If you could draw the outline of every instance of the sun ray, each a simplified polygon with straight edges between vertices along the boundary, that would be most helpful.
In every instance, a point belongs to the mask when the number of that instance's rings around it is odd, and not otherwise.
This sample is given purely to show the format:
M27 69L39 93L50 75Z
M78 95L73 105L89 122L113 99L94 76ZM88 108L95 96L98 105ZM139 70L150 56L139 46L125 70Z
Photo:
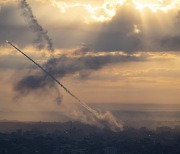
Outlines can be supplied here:
M85 20L86 23L93 22L103 22L111 20L117 13L118 8L125 5L128 6L134 6L137 10L142 11L148 9L153 12L161 11L163 12L167 12L180 6L180 4L179 0L104 0L104 2L99 4L86 3L81 2L77 3L55 0L53 1L52 2L53 6L55 6L59 8L62 13L66 13L67 10L75 8L79 8L84 9L87 13L88 15Z
M132 0L132 1L135 5L138 10L143 10L147 8L153 11L153 12L160 11L158 10L166 12L177 7L178 4L179 6L179 4L178 0Z

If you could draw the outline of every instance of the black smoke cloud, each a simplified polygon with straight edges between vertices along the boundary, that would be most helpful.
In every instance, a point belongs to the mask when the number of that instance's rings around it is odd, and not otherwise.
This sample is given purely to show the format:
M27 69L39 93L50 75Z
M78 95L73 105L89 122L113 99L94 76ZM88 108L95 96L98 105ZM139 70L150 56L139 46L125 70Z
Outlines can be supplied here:
M45 47L45 45L44 41L46 41L48 50L52 51L54 50L53 48L53 44L51 39L48 35L48 32L45 30L43 28L39 23L33 14L32 10L30 6L27 2L26 0L20 0L20 5L19 5L22 11L23 16L25 16L30 28L36 33L37 37L34 41L34 42L39 49L41 49Z
M66 55L64 55L58 58L54 58L50 59L44 64L44 68L55 77L60 79L68 75L71 75L77 73L81 74L81 72L86 71L90 73L96 70L98 70L102 68L107 65L112 64L123 62L134 61L140 61L145 60L145 56L138 57L131 55L124 55L117 53L115 54L95 55L88 55L77 57L70 57ZM41 72L39 72L32 75L29 75L20 80L15 86L15 90L21 93L25 93L26 94L34 90L41 89L48 87L53 87L55 86L53 80L52 80L45 74Z

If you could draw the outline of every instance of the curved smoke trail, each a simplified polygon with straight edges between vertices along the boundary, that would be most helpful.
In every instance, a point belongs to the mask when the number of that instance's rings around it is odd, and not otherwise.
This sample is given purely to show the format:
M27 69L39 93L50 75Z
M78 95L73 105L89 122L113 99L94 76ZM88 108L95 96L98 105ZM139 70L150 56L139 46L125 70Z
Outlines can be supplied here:
M45 47L44 41L46 41L48 50L52 51L54 50L52 41L50 37L48 36L48 32L45 30L43 28L39 23L33 14L32 10L30 6L27 2L26 0L20 0L20 7L22 11L22 14L25 16L30 28L36 33L37 37L35 41L34 42L39 49L41 49Z

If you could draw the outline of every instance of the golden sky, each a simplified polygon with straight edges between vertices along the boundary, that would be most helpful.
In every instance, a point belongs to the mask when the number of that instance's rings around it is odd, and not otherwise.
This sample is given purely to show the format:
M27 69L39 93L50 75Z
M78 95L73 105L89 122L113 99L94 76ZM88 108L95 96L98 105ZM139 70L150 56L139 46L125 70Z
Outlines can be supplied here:
M24 108L22 102L33 102L34 106L38 104L37 97L42 101L50 105L44 109L56 109L56 104L55 102L57 91L42 74L42 73L23 57L5 43L5 39L11 41L25 52L31 56L45 67L52 70L55 76L78 96L87 103L105 103L164 104L178 104L180 100L179 91L180 93L180 53L180 4L179 0L27 0L28 4L36 20L32 20L27 12L29 10L20 5L18 0L0 0L0 98L0 108L11 108L10 104L15 101L22 103L20 107ZM60 91L63 96L63 103L75 101L59 88ZM28 76L39 77L34 80ZM56 64L52 64L53 56ZM51 44L54 51L50 49ZM23 98L20 94L26 95ZM26 107L28 103L24 103Z

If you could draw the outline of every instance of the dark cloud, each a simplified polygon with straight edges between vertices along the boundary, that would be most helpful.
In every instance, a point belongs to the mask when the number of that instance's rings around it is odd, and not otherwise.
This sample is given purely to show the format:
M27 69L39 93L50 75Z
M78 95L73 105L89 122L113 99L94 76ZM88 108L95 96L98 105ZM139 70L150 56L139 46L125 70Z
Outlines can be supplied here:
M169 35L162 39L160 42L162 46L161 49L163 49L167 51L167 50L172 51L180 51L180 34L176 36L171 36Z
M141 61L145 59L145 57L138 57L130 55L122 55L118 53L115 54L105 55L96 56L98 55L92 56L88 55L79 57L69 57L66 55L62 56L58 58L54 58L49 60L44 64L44 68L54 76L61 79L62 78L68 75L75 74L73 73L78 73L83 74L84 71L86 71L90 74L93 71L98 70L102 68L107 65L112 64L125 62L134 61ZM54 82L45 74L41 72L38 72L33 75L29 75L20 80L15 86L15 90L21 93L27 93L34 90L41 89L47 87L52 87L54 86Z
M58 25L60 26L58 30L56 29L52 30L55 41L56 46L60 48L73 48L74 46L78 46L82 44L82 43L86 44L90 49L91 47L91 51L118 51L133 52L141 50L144 48L144 34L142 30L141 15L132 6L132 9L124 6L117 9L119 10L115 16L110 21L102 23L86 24L82 24L76 23L76 20L74 23L70 23L71 25L64 23L64 25ZM139 27L138 28L142 31L139 33L134 33L134 29L135 25Z
M135 24L140 25L139 16L131 11L127 8L123 9L121 7L120 10L114 18L110 22L102 23L89 24L82 23L78 23L78 21L74 21L73 23L69 23L60 19L56 24L52 23L51 25L58 25L56 26L49 26L48 29L51 33L51 35L57 48L73 48L78 46L82 44L88 44L88 47L95 51L113 51L117 50L126 51L134 51L139 49L142 43L142 38L141 34L133 34L134 26ZM6 39L12 41L16 43L20 46L31 44L35 37L37 38L34 43L40 48L44 47L45 44L44 39L49 43L49 49L52 49L52 41L48 36L46 31L42 27L35 18L29 5L25 3L27 1L19 1L24 4L22 8L25 18L21 16L21 12L18 8L17 3L9 3L3 7L0 13L0 18L3 23L0 23L0 31L2 31L0 39L3 43ZM45 6L37 2L33 2L32 6L36 10L38 9L37 5L43 10ZM48 18L42 18L41 22L46 25L50 22L55 22ZM28 23L35 33L31 33L27 26L27 22Z
M117 13L110 21L93 23L87 24L78 19L69 20L64 16L68 15L69 16L68 12L64 15L61 14L58 9L49 4L48 2L42 3L38 1L31 1L31 5L37 17L35 18L29 5L23 9L23 13L30 18L24 22L24 17L21 16L21 12L18 8L18 3L10 2L2 6L0 13L0 23L0 43L2 43L6 40L10 40L13 42L17 43L20 47L31 44L35 37L38 39L34 43L40 48L46 46L47 41L49 45L49 49L53 46L49 44L52 44L51 40L48 36L47 33L42 27L36 19L40 20L44 27L45 25L53 39L56 48L75 48L83 44L87 45L87 49L84 45L83 50L86 51L90 50L95 52L98 51L123 51L129 53L137 51L158 51L162 50L164 51L175 50L175 51L179 50L179 36L180 32L179 29L180 25L179 14L175 11L170 12L170 16L160 11L156 13L157 17L155 19L154 13L150 10L141 11L137 11L134 5L122 6L117 7ZM42 12L46 15L43 16L38 14L38 9L43 10L41 11L48 10L52 13ZM31 33L27 25L27 22L36 33ZM140 31L137 33L134 32L135 24ZM159 18L163 19L162 20L163 25L159 23ZM143 15L146 19L144 22L142 19ZM59 17L55 17L57 13L59 13ZM53 14L55 14L54 18L51 18ZM171 20L171 23L165 23ZM20 2L26 2L25 0ZM38 43L42 41L44 43Z
M176 18L175 18L177 11L170 12L171 15L167 16L167 14L162 12L156 12L157 18L155 18L154 14L151 10L147 10L142 12L136 10L135 6L122 6L118 8L118 10L116 15L110 21L102 23L98 23L90 25L80 25L73 23L71 27L67 25L59 29L61 36L57 35L59 34L53 30L54 36L56 39L56 43L58 47L66 48L76 46L82 43L88 44L92 51L123 51L129 53L140 51L167 51L171 50L178 51L179 49L179 36L180 32L179 30L180 25L178 14ZM137 34L135 31L135 27L137 27L139 31ZM61 40L58 45L57 40ZM158 21L161 19L162 23ZM141 18L144 17L145 19ZM168 22L171 21L171 23Z
M140 14L136 12L132 6L131 11L130 8L122 7L124 8L121 7L117 13L117 14L110 22L106 23L103 24L102 27L99 32L97 38L94 42L94 47L96 50L109 51L119 51L132 52L137 51L141 49L143 45L142 32L142 30L140 34L134 33L134 29L135 25L140 27L141 29Z
M20 16L20 12L16 11L18 10L16 3L11 2L13 3L8 3L7 5L3 5L0 11L0 44L6 43L5 42L6 40L10 40L18 44L22 47L23 46L27 45L30 41L31 42L34 36L33 35L28 28L23 20L21 20Z
M171 22L174 22L175 29L178 30L175 34L167 35L162 38L159 42L160 42L159 45L160 43L162 47L161 49L172 51L180 51L180 30L179 32L180 26L180 10L175 17L175 19Z

